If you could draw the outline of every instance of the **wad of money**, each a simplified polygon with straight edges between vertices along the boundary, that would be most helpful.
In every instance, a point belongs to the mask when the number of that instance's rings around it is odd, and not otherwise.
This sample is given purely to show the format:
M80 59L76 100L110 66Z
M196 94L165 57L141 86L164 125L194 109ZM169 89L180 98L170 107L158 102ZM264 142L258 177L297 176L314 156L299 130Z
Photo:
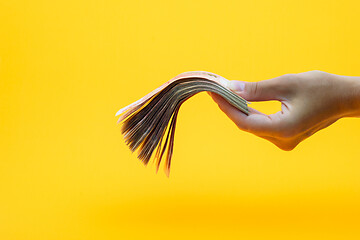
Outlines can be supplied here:
M227 79L213 73L203 71L185 72L175 77L137 101L119 110L115 115L120 117L117 123L122 123L121 130L126 143L132 152L138 151L138 157L146 166L155 152L154 158L156 165L157 172L162 159L165 155L165 174L169 176L174 143L175 130L178 113L181 105L188 99L198 93L203 91L212 92L220 95L232 105L247 115L248 113L247 101L231 91L226 86Z

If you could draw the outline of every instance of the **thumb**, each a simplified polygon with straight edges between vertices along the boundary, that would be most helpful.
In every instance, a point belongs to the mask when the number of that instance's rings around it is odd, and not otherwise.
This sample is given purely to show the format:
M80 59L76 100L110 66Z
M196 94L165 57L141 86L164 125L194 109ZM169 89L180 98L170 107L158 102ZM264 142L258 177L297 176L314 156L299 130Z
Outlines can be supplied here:
M250 82L238 81L234 80L229 82L228 86L231 90L239 95L249 101L260 101L275 100L279 100L281 92L280 93L281 85L278 80L279 79L275 78L273 79L265 80L257 82Z

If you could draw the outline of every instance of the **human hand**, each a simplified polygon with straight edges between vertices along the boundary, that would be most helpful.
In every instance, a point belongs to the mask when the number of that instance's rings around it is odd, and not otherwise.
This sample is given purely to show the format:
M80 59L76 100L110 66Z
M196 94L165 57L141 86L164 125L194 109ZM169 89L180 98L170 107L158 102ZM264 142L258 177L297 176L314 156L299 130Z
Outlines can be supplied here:
M249 101L260 101L277 100L281 102L281 111L274 114L267 115L249 107L249 116L245 115L217 94L209 93L220 108L240 129L254 134L268 140L273 143L281 149L289 151L293 149L302 141L322 129L327 127L342 117L360 117L360 78L354 77L348 77L336 75L319 71L312 71L296 74L287 74L273 79L255 82L228 81L228 87L242 97Z

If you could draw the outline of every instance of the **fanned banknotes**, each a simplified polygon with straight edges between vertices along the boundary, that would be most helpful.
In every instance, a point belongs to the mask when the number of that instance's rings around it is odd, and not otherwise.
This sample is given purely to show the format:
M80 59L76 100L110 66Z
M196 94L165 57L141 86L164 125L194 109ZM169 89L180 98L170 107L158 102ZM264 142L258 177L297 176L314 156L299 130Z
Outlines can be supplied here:
M234 93L226 87L226 79L218 75L209 72L200 71L196 72L186 72L179 75L165 83L161 86L137 101L119 110L115 115L120 117L117 123L122 123L122 133L126 143L132 152L138 150L138 157L146 166L154 153L157 169L157 171L165 154L165 173L169 176L171 160L173 151L176 122L180 106L188 99L192 96L200 92L205 91L212 92L220 95L232 105L247 115L248 113L247 101Z

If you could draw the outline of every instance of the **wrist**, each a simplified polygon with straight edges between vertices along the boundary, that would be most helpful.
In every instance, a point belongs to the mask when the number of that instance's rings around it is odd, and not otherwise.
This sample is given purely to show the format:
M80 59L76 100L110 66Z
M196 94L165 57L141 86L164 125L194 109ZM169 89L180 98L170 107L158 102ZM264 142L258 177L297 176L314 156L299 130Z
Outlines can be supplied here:
M335 80L336 81L337 81L339 87L338 90L339 91L341 96L339 100L339 107L341 114L342 112L342 117L360 117L360 77L354 77L337 75L333 75Z

